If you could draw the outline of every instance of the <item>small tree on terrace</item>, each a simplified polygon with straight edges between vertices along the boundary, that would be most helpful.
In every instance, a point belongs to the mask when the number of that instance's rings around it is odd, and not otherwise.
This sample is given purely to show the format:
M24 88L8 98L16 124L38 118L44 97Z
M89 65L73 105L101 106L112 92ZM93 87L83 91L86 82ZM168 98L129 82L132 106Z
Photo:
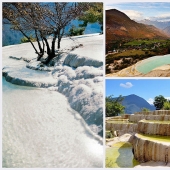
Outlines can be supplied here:
M157 110L159 110L163 108L164 102L165 102L168 100L166 99L161 95L157 96L154 98L154 106L155 106Z
M144 112L148 112L151 111L147 108L142 108L141 111Z
M170 110L170 100L168 100L164 102L163 107L164 110Z
M121 95L117 98L113 98L113 95L109 95L111 96L106 97L106 117L117 116L120 114L124 113L124 110L125 108L121 103L123 99Z
M60 46L61 40L64 35L65 28L71 21L75 19L79 16L83 14L85 10L89 8L89 7L88 3L68 3L64 2L44 3L35 3L19 2L17 3L3 3L3 19L4 23L12 25L12 29L20 31L26 37L33 47L38 56L37 60L40 60L43 55L44 55L45 47L46 46L48 57L45 63L48 64L49 61L55 57L55 44L57 39L57 48L60 49ZM30 33L34 33L34 37L36 38L38 45L38 50L36 47L31 41L29 37ZM51 40L47 40L50 35L52 38ZM51 42L51 47L50 45Z

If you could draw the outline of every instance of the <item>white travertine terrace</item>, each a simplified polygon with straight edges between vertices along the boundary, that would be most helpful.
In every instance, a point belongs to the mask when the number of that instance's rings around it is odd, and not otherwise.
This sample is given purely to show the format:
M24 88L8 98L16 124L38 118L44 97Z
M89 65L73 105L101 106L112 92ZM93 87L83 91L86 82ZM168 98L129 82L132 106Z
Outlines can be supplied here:
M134 135L133 140L129 141L131 142L133 146L134 154L135 159L141 162L155 161L157 162L162 161L160 162L165 162L166 164L170 162L170 110L155 110L157 111L145 112L138 112L134 114L130 115L126 114L122 116L122 122L115 121L113 117L112 118L107 120L106 123L106 130L110 130L111 132L120 136L126 133L130 133L130 134ZM119 118L121 121L120 117Z

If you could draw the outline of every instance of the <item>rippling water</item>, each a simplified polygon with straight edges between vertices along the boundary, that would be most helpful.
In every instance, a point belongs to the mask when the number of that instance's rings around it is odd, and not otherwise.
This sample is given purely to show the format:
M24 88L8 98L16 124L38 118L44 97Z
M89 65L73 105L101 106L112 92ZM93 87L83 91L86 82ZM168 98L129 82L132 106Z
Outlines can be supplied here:
M3 152L2 157L3 161L1 166L8 168L42 168L46 167L50 168L61 167L85 167L103 167L103 146L97 142L83 125L80 117L78 113L71 109L67 102L67 99L61 94L57 92L46 90L48 89L40 89L18 86L9 83L2 79L3 87L2 98L3 114L2 116L3 120L2 149Z

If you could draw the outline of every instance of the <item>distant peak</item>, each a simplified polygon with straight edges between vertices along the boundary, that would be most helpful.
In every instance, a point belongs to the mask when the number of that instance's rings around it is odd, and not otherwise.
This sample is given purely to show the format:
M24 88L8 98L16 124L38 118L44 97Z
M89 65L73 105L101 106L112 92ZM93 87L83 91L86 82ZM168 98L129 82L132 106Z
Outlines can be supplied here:
M116 9L107 9L109 10L105 10L108 11L119 11Z
M108 9L110 10L106 10L106 12L111 14L123 17L130 19L126 14L116 9Z
M138 95L132 94L128 95L131 96L136 96Z

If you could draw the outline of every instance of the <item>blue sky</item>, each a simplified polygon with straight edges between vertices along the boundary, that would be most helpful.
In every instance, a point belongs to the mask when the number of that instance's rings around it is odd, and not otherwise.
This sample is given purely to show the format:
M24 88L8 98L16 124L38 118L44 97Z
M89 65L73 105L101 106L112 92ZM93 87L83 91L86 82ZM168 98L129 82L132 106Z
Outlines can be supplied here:
M162 21L170 21L170 2L123 2L114 2L116 3L107 2L105 5L105 9L117 9L127 14L131 19L140 20L146 19Z
M106 96L113 95L115 96L113 97L118 97L119 95L126 96L132 94L138 95L146 100L151 104L152 104L155 96L162 95L166 98L170 99L170 79L106 79Z

